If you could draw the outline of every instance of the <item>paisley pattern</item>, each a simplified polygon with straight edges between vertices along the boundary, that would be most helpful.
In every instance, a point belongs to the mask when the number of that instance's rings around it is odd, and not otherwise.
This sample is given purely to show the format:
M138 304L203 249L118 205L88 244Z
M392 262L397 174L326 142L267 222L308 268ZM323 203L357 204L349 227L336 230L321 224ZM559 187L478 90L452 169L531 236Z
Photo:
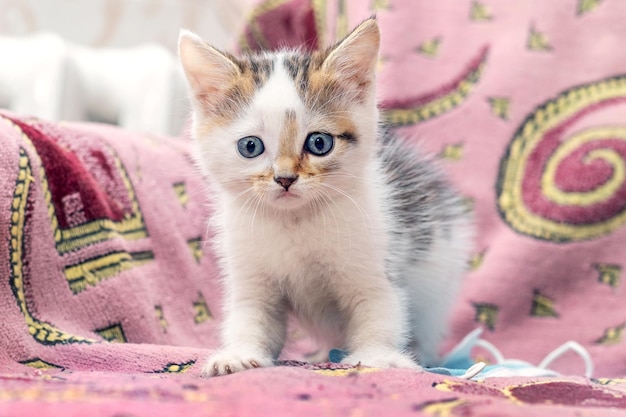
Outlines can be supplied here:
M517 231L536 238L560 243L592 239L608 234L622 226L626 221L626 125L590 125L584 120L604 111L614 110L616 106L626 111L626 76L618 76L572 88L539 106L517 130L502 160L497 186L499 209L504 220Z

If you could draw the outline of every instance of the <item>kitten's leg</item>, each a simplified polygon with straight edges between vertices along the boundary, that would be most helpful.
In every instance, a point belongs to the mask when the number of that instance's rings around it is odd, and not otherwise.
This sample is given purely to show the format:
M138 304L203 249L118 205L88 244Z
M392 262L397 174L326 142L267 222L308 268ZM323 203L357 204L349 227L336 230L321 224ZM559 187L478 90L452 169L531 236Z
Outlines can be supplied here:
M457 296L463 274L467 265L467 254L470 244L466 241L467 237L452 229L451 235L458 237L454 240L434 240L427 257L420 263L407 268L407 276L414 278L407 280L407 290L409 298L409 315L412 319L411 328L415 351L421 363L425 366L439 366L441 361L439 350L442 341L447 333L449 315Z
M411 356L402 350L406 347L407 339L406 327L408 323L402 302L390 283L384 277L380 279L363 279L362 282L380 282L380 286L352 288L351 294L344 294L340 299L343 310L347 312L349 317L346 337L346 347L351 354L341 362L354 365L358 364L375 367L386 368L399 368L422 369Z
M278 294L274 294L265 286L260 285L254 286L247 282L246 289L234 289L227 299L226 310L226 316L222 330L223 347L209 357L202 370L202 376L208 377L228 374L252 368L272 366L274 360L279 354L283 346L286 335L286 309L283 301Z
M431 302L428 309L416 307L414 309L415 320L412 325L414 336L413 346L415 353L419 359L420 363L427 367L439 366L441 359L439 353L439 347L445 335L447 328L448 309L445 303L435 306Z

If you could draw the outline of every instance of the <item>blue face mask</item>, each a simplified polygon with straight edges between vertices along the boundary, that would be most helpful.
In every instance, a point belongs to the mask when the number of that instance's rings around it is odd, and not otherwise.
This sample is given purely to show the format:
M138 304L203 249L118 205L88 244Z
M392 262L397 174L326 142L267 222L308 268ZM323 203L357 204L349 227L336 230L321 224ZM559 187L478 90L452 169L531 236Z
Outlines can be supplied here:
M440 366L424 369L428 372L467 379L480 380L491 377L506 377L521 376L544 377L558 376L558 373L548 368L551 363L569 351L573 351L579 355L585 366L584 377L591 378L593 371L593 362L587 350L578 343L573 341L568 341L550 353L536 366L522 360L510 359L505 359L498 349L488 341L480 339L483 329L477 328L469 334L445 356ZM492 355L495 363L489 366L483 362L477 362L472 359L471 353L475 347L481 347ZM330 362L339 363L349 353L333 348L329 353Z

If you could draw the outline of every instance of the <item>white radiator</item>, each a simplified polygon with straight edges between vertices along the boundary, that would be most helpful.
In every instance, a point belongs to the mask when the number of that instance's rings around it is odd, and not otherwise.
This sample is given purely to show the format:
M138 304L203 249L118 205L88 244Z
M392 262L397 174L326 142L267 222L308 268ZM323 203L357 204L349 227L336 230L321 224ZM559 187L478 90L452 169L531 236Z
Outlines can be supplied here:
M104 122L135 130L161 134L176 135L180 133L189 111L183 77L176 57L163 47L155 44L126 48L93 48L69 44L60 37L50 33L41 33L24 37L10 37L0 36L0 89L0 107L50 120L78 120Z

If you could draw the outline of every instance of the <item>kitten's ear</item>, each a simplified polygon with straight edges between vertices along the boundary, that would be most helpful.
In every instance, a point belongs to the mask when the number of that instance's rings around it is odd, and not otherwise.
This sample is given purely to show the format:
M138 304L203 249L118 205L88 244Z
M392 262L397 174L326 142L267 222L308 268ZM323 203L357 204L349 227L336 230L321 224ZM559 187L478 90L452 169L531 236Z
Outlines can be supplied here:
M233 80L240 72L239 68L231 58L209 45L196 35L189 31L181 30L178 45L180 61L188 83L192 91L195 98L200 102L220 96Z
M331 49L323 64L323 69L327 71L331 71L337 74L343 79L354 81L358 84L368 83L374 78L378 61L378 55L380 43L380 31L377 22L375 18L370 18L363 22L353 30L350 34Z

